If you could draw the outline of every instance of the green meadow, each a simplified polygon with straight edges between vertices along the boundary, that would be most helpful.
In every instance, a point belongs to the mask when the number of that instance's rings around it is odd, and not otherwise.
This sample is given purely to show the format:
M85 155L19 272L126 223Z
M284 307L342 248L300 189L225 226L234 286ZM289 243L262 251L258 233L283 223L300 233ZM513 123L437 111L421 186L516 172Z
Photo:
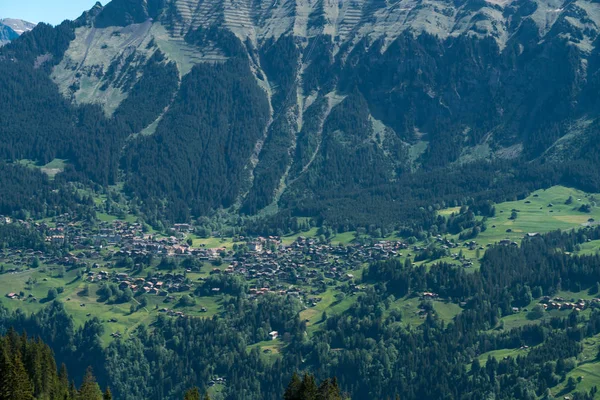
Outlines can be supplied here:
M164 297L153 295L145 295L148 305L144 308L138 308L140 297L135 297L129 302L118 304L109 304L105 302L100 302L96 293L100 286L95 283L89 283L77 277L76 271L67 271L61 279L57 275L58 268L43 266L36 270L30 270L20 273L4 274L0 283L0 304L11 310L19 309L28 314L39 311L50 303L47 298L48 290L62 288L56 300L62 302L73 319L75 326L83 326L87 320L96 317L103 323L105 331L101 338L106 346L113 339L111 334L119 333L125 336L141 324L150 325L159 314L160 309L165 308L181 311L190 316L210 318L221 311L221 296L207 297L196 297L196 305L189 307L176 307L178 295L174 295L177 299L169 303L164 303ZM12 292L25 294L25 298L18 300L9 299L5 295ZM88 295L83 294L85 286L89 286ZM135 312L131 313L131 306L137 308ZM201 311L202 307L206 308L206 312Z
M507 202L496 204L496 216L488 219L486 231L481 233L475 240L481 244L495 243L505 239L520 241L527 233L544 233L556 230L565 230L582 227L590 224L589 220L600 221L600 208L597 204L600 199L600 194L589 194L578 190L560 186L556 186L545 190L538 190L523 200ZM579 211L582 205L591 205L590 213ZM511 214L514 209L517 214L517 219L511 219ZM565 204L571 196L572 204Z

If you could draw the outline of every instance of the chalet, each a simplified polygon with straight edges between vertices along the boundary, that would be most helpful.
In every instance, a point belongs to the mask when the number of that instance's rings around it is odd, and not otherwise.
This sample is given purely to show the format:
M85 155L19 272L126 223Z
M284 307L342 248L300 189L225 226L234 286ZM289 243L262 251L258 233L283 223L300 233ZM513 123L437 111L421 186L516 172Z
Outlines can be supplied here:
M259 253L263 251L263 246L262 242L258 241L255 241L247 243L248 249L252 252Z
M269 335L271 339L271 340L275 340L277 339L279 335L278 331L273 331L269 333Z
M192 226L189 224L174 224L173 227L177 232L185 233L193 231L192 230Z

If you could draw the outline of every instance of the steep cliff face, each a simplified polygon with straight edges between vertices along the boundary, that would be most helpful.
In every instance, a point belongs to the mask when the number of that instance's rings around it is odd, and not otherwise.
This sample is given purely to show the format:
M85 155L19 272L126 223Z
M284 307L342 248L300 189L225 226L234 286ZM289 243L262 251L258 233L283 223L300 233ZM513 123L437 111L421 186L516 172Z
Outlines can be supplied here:
M386 44L390 44L406 30L418 34L426 32L443 39L468 33L478 37L492 37L502 49L524 21L532 21L541 38L546 36L556 23L588 28L595 27L599 17L597 4L583 1L569 2L558 0L498 1L472 1L359 0L159 0L150 1L130 0L116 0L106 6L98 18L98 27L124 26L134 23L140 23L152 18L169 27L173 34L182 36L201 27L207 28L216 26L230 30L243 41L248 37L255 43L289 34L306 38L318 35L330 35L338 48L347 43L357 43L366 37L371 43L383 37ZM594 34L588 31L586 37Z
M65 29L70 31L66 49L47 62L47 53L36 55L35 63L44 64L63 97L75 107L101 106L107 121L126 121L120 174L131 194L144 199L159 198L188 203L194 215L219 207L230 207L251 214L287 205L299 198L312 199L332 193L387 184L418 169L431 169L483 159L561 160L573 156L573 136L583 143L598 115L596 94L600 87L597 42L600 6L592 1L530 0L508 1L348 0L115 0L103 7L99 4ZM210 103L195 96L216 96Z

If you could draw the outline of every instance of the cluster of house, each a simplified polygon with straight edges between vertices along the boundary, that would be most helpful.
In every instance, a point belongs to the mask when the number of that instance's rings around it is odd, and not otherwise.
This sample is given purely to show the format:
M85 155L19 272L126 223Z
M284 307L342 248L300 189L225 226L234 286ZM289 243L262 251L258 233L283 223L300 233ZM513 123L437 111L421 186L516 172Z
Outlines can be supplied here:
M181 311L176 311L171 309L165 308L161 308L159 311L160 313L165 314L169 316L183 318L187 317L186 316L186 314ZM200 310L202 312L207 312L207 308L205 307L201 307Z
M441 248L448 249L457 248L458 244L448 239L448 238L438 234L435 240L443 247Z
M164 237L145 233L141 224L117 220L93 225L83 221L73 222L71 216L66 214L56 218L52 226L45 223L21 222L29 224L43 234L47 242L59 246L68 244L73 250L58 257L39 252L20 250L7 250L0 252L0 259L10 259L10 264L17 266L36 257L45 264L68 266L91 266L84 278L89 283L112 282L124 289L167 297L174 293L186 292L194 289L194 285L182 273L157 273L150 277L132 277L125 273L110 270L112 257L128 257L135 258L139 256L174 257L192 257L200 261L208 262L221 259L227 267L214 269L213 273L241 275L254 284L247 295L256 297L269 293L294 296L302 299L309 305L314 305L320 300L318 291L309 292L298 288L302 286L315 286L323 288L345 282L353 293L362 289L354 283L352 271L360 268L365 264L402 255L400 251L408 249L408 245L399 241L381 241L367 244L335 245L324 243L312 238L300 237L291 245L284 245L279 237L274 236L251 239L239 238L245 242L245 251L234 252L223 248L192 247L185 240L185 234L191 231L192 227L186 223L175 226L176 236ZM214 288L215 294L219 292L220 288Z
M542 307L546 310L570 310L581 311L589 307L600 307L600 298L595 298L591 300L578 299L576 302L568 301L560 297L551 298L550 296L546 296L541 299L540 303Z
M216 385L222 385L226 384L226 378L220 377L215 377L209 381L208 384L211 388L212 387Z
M190 257L207 262L222 259L227 267L214 269L213 273L234 274L241 275L256 285L248 293L251 298L270 293L295 296L313 305L319 301L318 292L308 293L296 287L304 285L326 286L346 282L353 292L362 289L354 283L353 271L367 263L397 257L409 246L399 241L381 241L368 244L354 244L347 246L326 244L312 238L300 237L291 245L284 245L279 237L274 236L251 239L239 238L245 242L245 251L234 252L223 248L192 247L186 242L184 234L190 232L192 228L188 223L175 225L176 236L164 237L145 233L141 224L117 220L93 224L83 221L73 222L71 217L67 214L55 218L52 224L19 221L39 231L49 243L59 246L67 244L73 250L59 257L46 254L40 251L10 250L0 251L0 260L10 260L9 264L17 266L36 257L44 264L83 267L90 267L84 279L89 283L112 282L124 289L167 297L171 294L193 290L195 286L181 273L157 273L148 278L132 277L125 273L110 271L112 257ZM214 287L215 294L221 290Z
M167 296L171 293L176 292L185 292L191 290L192 286L186 279L185 275L180 273L166 273L158 272L151 277L144 278L140 277L130 277L129 274L122 272L110 272L103 270L96 272L92 270L87 274L86 281L91 283L98 282L111 282L117 284L121 290L130 289L134 292L142 291L149 294L153 294L163 296Z
M139 223L117 220L110 222L102 222L96 225L84 222L72 222L67 214L55 218L55 222L53 226L43 223L30 223L19 221L21 223L31 225L44 235L46 242L58 246L68 243L75 250L98 250L110 246L118 246L121 252L128 255L148 255L181 256L192 255L208 260L216 258L223 249L194 249L185 242L185 234L191 231L191 224L176 224L174 229L177 236L164 237L143 232L143 226Z
M289 285L299 285L322 286L335 284L335 282L348 282L353 289L360 290L360 288L352 283L355 277L350 271L354 270L366 263L389 258L400 255L399 251L408 247L404 243L383 241L369 245L362 245L338 246L321 243L314 239L299 237L295 242L288 246L282 245L278 238L260 238L254 242L250 252L236 255L232 259L228 267L223 270L215 269L214 273L237 274L242 275L248 280L261 282L260 286L254 287L249 290L249 296L259 296L269 293L285 294L303 298L309 293ZM278 247L276 251L268 250L274 246Z

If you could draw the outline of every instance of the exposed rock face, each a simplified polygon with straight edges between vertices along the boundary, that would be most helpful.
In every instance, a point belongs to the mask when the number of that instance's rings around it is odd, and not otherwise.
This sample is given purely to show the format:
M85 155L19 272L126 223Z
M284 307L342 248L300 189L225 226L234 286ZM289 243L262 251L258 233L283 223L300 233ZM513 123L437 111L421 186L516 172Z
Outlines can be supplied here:
M406 30L417 35L424 31L442 39L467 33L479 37L493 37L502 49L513 34L519 30L523 23L533 22L541 38L547 36L557 22L564 27L582 28L586 33L579 41L592 38L600 16L600 4L585 1L539 0L513 1L496 0L484 1L455 1L401 0L397 1L381 0L149 0L115 0L107 5L98 18L96 26L101 27L116 25L121 26L143 22L150 18L160 21L176 36L184 36L191 31L200 28L218 27L230 29L242 40L248 38L258 42L288 34L304 37L310 37L322 34L331 36L338 48L349 42L354 44L367 37L371 43L383 37L388 45Z
M109 115L128 94L104 80L100 71L106 72L110 66L124 68L137 65L139 58L147 58L158 48L179 66L182 77L195 65L204 62L222 62L228 58L215 42L207 39L200 45L192 45L184 39L199 29L207 31L214 29L229 31L257 52L286 35L298 38L297 45L308 56L312 55L318 42L310 39L329 36L327 52L343 64L352 52L369 49L374 45L381 54L385 53L390 45L408 32L414 38L425 32L442 41L462 37L493 40L501 53L511 43L519 42L517 52L522 52L526 44L537 43L541 45L554 39L564 40L581 51L581 68L587 68L587 57L593 49L600 18L600 4L587 1L537 0L513 1L455 1L405 0L397 1L375 0L114 0L103 8L98 4L87 24L77 29L76 38L54 76L63 93L79 102L97 101L104 105ZM97 89L108 86L112 89L100 94ZM310 63L304 60L303 67Z
M0 19L0 46L1 46L15 39L25 32L29 31L35 27L35 24L24 21L22 20L5 18L7 19Z

